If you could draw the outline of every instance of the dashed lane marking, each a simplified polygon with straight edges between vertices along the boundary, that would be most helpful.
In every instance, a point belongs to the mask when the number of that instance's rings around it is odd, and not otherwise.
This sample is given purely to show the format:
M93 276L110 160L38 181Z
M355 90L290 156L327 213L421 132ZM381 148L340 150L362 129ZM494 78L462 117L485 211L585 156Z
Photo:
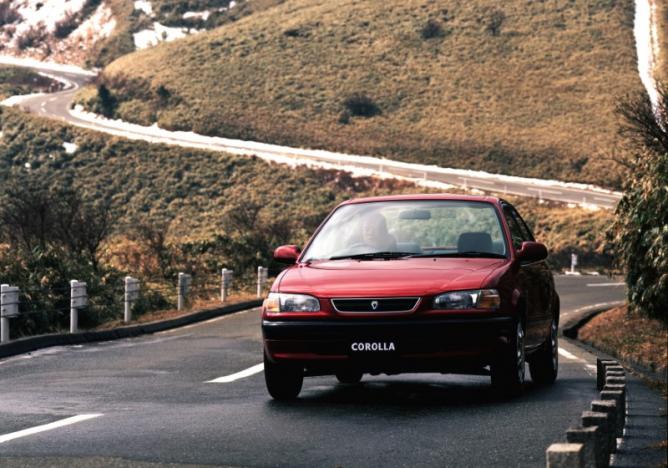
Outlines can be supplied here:
M207 383L227 383L235 381L244 378L249 377L253 375L263 371L265 366L261 363L256 365L242 371L229 375L217 378L206 382Z
M84 414L71 417L60 420L50 423L2 435L0 435L0 443L6 442L20 438L55 429L78 423L84 421L102 416L101 412L93 414Z

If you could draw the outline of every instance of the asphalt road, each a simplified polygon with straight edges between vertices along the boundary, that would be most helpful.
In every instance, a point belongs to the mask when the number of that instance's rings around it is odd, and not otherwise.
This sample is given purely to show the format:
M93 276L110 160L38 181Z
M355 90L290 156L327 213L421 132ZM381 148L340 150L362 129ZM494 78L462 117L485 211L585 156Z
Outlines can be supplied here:
M0 466L86 466L90 465L141 466L158 463L256 466L544 466L544 449L553 442L563 440L565 429L578 423L580 414L596 396L594 357L568 342L561 342L559 380L546 389L529 385L523 397L504 401L492 393L488 377L427 374L365 377L361 385L339 385L333 377L307 378L299 401L288 403L273 402L266 392L261 369L257 368L262 356L259 313L256 309L145 337L87 345L50 348L0 361ZM557 277L564 315L584 306L623 298L625 289L607 277ZM224 383L208 382L227 376ZM248 376L234 375L248 368ZM56 422L41 433L42 425Z
M325 151L294 148L230 139L198 136L182 132L162 132L158 135L152 127L130 126L111 121L83 119L71 113L70 109L73 98L79 87L92 79L89 75L49 70L43 70L55 77L67 80L72 85L61 92L25 98L20 104L22 108L40 115L61 120L74 125L128 138L240 154L253 154L266 159L282 161L298 161L316 164L322 163L348 170L360 169L384 176L394 176L443 183L500 195L507 194L575 204L593 205L609 209L614 208L622 194L579 184L555 184L540 180L426 166L372 157L344 155Z

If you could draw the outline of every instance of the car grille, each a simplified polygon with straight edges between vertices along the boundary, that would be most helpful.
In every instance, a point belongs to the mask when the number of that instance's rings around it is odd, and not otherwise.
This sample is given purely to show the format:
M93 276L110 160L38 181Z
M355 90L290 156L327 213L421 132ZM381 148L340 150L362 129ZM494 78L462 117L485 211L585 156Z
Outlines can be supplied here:
M338 312L390 312L411 312L417 305L419 298L415 297L408 297L406 298L355 298L335 299L331 300L334 307Z

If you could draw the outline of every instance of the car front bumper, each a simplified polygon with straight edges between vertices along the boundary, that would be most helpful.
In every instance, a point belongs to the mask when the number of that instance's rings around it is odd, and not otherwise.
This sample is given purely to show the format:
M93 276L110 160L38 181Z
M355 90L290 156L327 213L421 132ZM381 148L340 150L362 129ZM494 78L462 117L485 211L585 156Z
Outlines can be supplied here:
M480 318L437 318L405 320L373 319L263 320L262 325L265 351L269 359L275 362L290 362L304 367L311 374L332 373L343 368L353 368L372 373L429 372L470 372L488 365L499 348L514 335L514 322L511 316L491 316Z

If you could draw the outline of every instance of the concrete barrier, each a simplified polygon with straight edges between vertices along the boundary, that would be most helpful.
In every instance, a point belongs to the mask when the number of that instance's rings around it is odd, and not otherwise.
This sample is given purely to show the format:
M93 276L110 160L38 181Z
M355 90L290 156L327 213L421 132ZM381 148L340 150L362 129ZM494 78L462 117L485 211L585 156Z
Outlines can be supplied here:
M600 438L602 445L604 455L608 460L609 455L612 451L610 435L610 432L615 430L611 426L609 414L591 411L584 411L582 414L582 427L588 427L597 426L600 428L602 437ZM608 466L607 461L604 466Z
M603 445L604 437L598 425L584 428L581 427L568 429L566 435L568 443L579 443L583 445L583 466L586 468L596 468L602 466L602 461L607 454L605 454Z
M602 390L605 384L606 371L606 367L611 366L619 366L618 362L613 360L604 360L597 358L597 388L599 391Z
M547 468L584 468L584 449L583 444L577 443L556 443L547 448L546 455Z
M617 405L617 415L616 419L617 425L616 436L622 438L626 415L626 402L624 392L621 390L607 390L605 389L600 392L600 396L601 400L614 400Z
M560 443L552 444L546 451L547 467L570 467L607 468L610 464L611 454L617 450L617 438L622 436L626 417L626 372L617 361L597 359L597 387L600 391L601 399L592 401L591 410L582 412L582 427L570 428L566 434L567 443Z
M617 420L617 403L613 400L596 400L591 402L591 408L593 412L606 413L609 418L609 429L607 433L610 450L612 452L616 451Z

